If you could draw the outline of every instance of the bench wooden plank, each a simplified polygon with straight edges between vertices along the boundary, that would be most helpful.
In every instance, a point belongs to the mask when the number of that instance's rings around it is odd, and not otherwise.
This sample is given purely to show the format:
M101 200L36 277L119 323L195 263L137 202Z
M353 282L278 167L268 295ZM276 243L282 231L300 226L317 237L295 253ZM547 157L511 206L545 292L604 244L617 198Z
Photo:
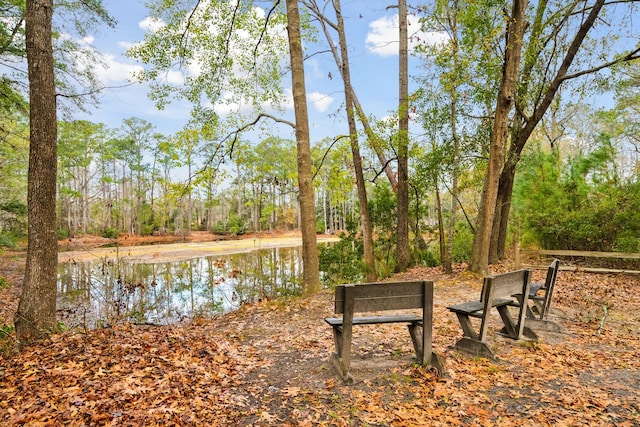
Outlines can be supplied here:
M357 285L353 290L354 294L354 312L366 312L420 308L424 305L423 299L424 293L416 283L422 282L383 282L381 283L366 283L375 287L375 291L368 286ZM335 296L335 314L343 313L345 305L345 300L344 293L347 285L341 285L336 287Z
M461 303L453 306L447 307L450 311L463 313L472 316L476 316L481 317L484 304L482 301L469 301L467 302ZM510 298L509 299L503 298L493 298L491 304L492 307L497 307L503 305L508 305L512 304L514 300Z
M402 315L398 316L372 316L354 317L352 323L356 325L384 324L389 323L422 323L423 318L413 315ZM343 322L343 318L326 318L324 319L330 326L342 326Z

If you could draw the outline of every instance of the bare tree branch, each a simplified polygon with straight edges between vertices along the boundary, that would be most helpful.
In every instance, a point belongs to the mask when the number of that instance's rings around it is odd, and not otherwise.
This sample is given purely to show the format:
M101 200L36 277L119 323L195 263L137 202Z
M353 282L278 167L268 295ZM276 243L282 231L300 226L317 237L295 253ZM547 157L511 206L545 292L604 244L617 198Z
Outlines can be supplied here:
M105 86L81 93L68 94L60 93L56 93L56 96L69 99L76 98L93 95L101 92L108 89L119 89L128 87L133 85L137 83L127 83L127 84L115 86Z
M587 74L591 74L599 71L603 69L611 67L620 63L627 62L635 60L640 59L640 47L629 52L624 56L592 68L591 69L583 70L579 72L561 77L560 78L561 81L564 81L580 77Z
M181 35L180 44L179 43L181 55L180 62L181 68L184 63L184 56L182 53L187 51L187 46L189 30L191 25L192 19L201 2L200 0L197 0L197 2L191 11L188 17L186 22L186 26L184 31Z
M260 45L262 41L263 37L267 30L270 17L274 11L280 3L280 0L276 0L266 16L264 26L259 38L254 48L253 56L254 58L254 70L257 66L257 52Z
M327 149L324 154L322 158L319 166L317 170L312 177L312 181L315 178L321 169L324 162L332 147L340 140L345 138L349 138L349 136L347 135L341 135L336 137Z
M261 113L251 122L244 125L228 134L220 141L220 145L225 142L231 139L231 145L227 153L231 159L234 147L239 137L240 133L257 124L261 119L266 118L270 119L278 123L286 124L294 129L296 128L295 123L277 117L270 114L265 113Z

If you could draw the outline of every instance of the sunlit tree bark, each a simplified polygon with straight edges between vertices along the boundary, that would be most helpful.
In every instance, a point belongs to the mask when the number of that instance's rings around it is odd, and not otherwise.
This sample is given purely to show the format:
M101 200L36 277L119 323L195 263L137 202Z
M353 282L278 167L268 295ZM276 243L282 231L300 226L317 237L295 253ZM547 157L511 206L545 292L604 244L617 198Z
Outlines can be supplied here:
M57 255L56 206L57 141L56 96L54 77L52 37L52 22L53 0L26 0L26 39L30 100L30 147L28 181L28 245L25 275L18 310L15 316L15 323L17 338L21 343L46 336L56 328L56 283Z
M525 16L528 0L513 0L511 14L508 19L506 46L504 57L503 70L499 91L497 98L489 151L489 161L477 221L476 231L474 236L471 259L468 267L470 271L486 274L488 270L490 240L493 227L500 174L504 164L505 148L507 141L509 126L510 112L512 108L516 91L517 77L521 59L523 35L526 27Z
M295 132L298 150L297 155L300 214L303 245L303 292L309 294L320 290L319 267L317 243L315 231L315 214L314 191L312 184L312 177L309 130L303 59L303 51L301 42L299 9L297 0L286 0L288 28L287 29L289 41L293 94L296 123L296 128Z
M406 0L399 0L398 5L399 27L399 105L398 112L399 116L398 139L398 178L397 203L396 249L395 272L404 272L409 265L410 258L409 247L409 220L408 171L409 121L408 100L408 44L407 21L407 9Z
M519 74L518 91L515 101L515 111L510 132L511 140L506 157L505 166L501 172L496 203L496 213L491 241L489 259L494 262L503 257L505 250L509 216L516 170L521 154L530 137L558 94L563 83L613 66L620 63L640 59L640 48L635 47L617 54L609 60L605 59L592 67L570 72L570 68L581 50L587 49L585 42L589 42L589 34L597 23L601 18L608 3L606 0L595 0L592 5L581 2L574 2L567 4L563 12L549 10L549 1L538 1L522 69ZM567 22L572 15L580 18L580 24L573 35L564 40L559 39L566 35ZM555 36L545 39L543 31L548 23L545 17L555 15L561 17L553 28L548 32ZM555 70L555 74L544 75L538 79L533 79L536 69ZM552 54L546 58L544 51L551 49ZM618 8L624 3L635 3L632 1L622 1ZM566 46L564 53L558 46ZM558 61L558 65L551 65Z
M345 91L345 100L353 161L353 165L356 178L356 184L360 209L360 220L363 240L364 262L367 268L366 276L368 281L374 281L376 277L374 253L372 227L369 214L367 194L357 133L354 109L354 102L352 94L349 62L347 45L343 19L339 0L334 0L334 6L337 18L337 27L340 43L341 69Z

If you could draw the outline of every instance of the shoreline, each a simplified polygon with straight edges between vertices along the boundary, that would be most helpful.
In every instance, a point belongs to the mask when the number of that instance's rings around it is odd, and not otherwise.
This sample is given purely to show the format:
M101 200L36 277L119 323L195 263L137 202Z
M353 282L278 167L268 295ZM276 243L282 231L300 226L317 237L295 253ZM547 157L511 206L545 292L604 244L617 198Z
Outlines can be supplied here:
M224 255L247 252L255 250L285 247L302 246L302 237L286 237L263 237L234 240L223 240L203 242L167 243L150 245L103 247L72 251L59 252L58 257L59 263L88 261L98 259L112 260L119 259L136 262L149 263L176 261L209 256ZM329 236L317 236L318 243L339 242L339 237Z

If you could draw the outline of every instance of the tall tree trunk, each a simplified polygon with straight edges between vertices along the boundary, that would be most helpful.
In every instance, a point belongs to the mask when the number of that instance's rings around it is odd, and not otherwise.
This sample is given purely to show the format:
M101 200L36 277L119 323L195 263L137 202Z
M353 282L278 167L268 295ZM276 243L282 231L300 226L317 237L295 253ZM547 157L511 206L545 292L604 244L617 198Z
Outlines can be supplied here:
M508 227L509 211L510 211L515 174L516 164L508 161L505 165L499 181L497 198L496 203L496 217L495 217L491 241L489 259L491 263L497 262L504 257Z
M451 131L453 146L452 172L450 193L451 197L450 206L450 212L445 245L445 254L442 260L444 269L446 273L452 273L453 255L453 240L455 232L455 227L457 219L458 201L458 182L460 171L460 138L458 132L458 119L457 121L459 99L458 95L459 85L457 78L460 68L458 29L457 23L459 4L456 0L450 9L447 9L447 17L452 36L451 42L452 46L453 66L455 71L453 79L453 85L450 92L450 106L449 110L450 118Z
M374 150L394 192L397 190L398 183L396 177L382 148L381 140L373 129L358 99L353 85L350 85L351 96L356 114L363 126L371 147ZM342 74L342 65L341 55L333 42L327 26L328 25L335 29L337 25L330 22L324 14L322 13L315 0L302 1L318 19L320 23L335 60L337 66Z
M25 20L26 24L26 43L30 99L30 146L28 180L28 244L25 274L21 297L15 319L16 334L21 343L48 335L56 328L57 253L56 210L57 138L56 99L54 73L52 39L52 18L53 0L27 0Z
M447 263L448 252L447 253L448 248L446 242L445 233L444 220L442 212L442 203L440 194L438 178L437 173L434 173L434 183L436 202L436 207L438 227L438 232L440 255L442 261L446 272L446 267L448 263L449 270L451 270L452 265L450 256Z
M300 33L300 22L298 0L286 0L287 14L287 28L289 43L294 106L296 123L297 159L300 209L302 238L303 242L303 293L308 294L319 291L321 287L319 276L319 266L317 242L315 231L315 209L314 190L312 184L312 174L308 117L303 60L303 52Z
M399 22L399 106L398 110L399 116L398 143L398 178L397 201L396 248L395 273L404 272L408 268L410 259L409 246L409 208L408 185L408 148L409 144L408 83L408 44L407 21L407 9L406 0L399 0L398 4Z
M513 105L522 50L522 44L523 36L526 25L525 16L528 0L513 0L511 16L508 21L506 43L502 78L497 99L489 151L489 162L478 215L476 231L474 236L471 259L469 265L469 271L485 274L488 272L488 267L491 237L494 221L499 180L504 162L505 150L509 127L509 115Z
M337 27L339 38L341 62L340 66L344 84L345 99L348 125L350 134L351 147L356 178L356 183L360 208L360 220L362 229L364 256L364 262L367 269L366 276L368 281L375 281L377 277L375 267L374 249L372 227L369 214L366 186L362 166L362 159L360 152L355 119L354 105L351 87L350 70L348 56L348 50L340 2L339 0L334 0L334 6L337 18Z
M562 83L566 80L595 72L621 62L637 59L638 52L637 48L609 63L576 73L568 78L567 73L583 43L605 4L607 0L597 0L589 10L587 15L582 22L579 29L569 45L561 64L546 90L538 98L532 114L526 117L522 113L524 106L516 109L516 114L514 119L515 127L512 131L512 141L507 158L509 165L502 172L500 179L499 193L501 205L495 209L501 208L500 229L494 232L498 235L494 239L496 244L492 251L497 259L504 254L506 242L506 236L517 163L524 148L535 128L547 111L558 92ZM526 63L522 75L524 86L535 62L538 58L528 51L526 57L531 64ZM542 20L543 8L547 2L541 2L534 23L534 33L538 19ZM538 49L537 38L531 41L532 52ZM524 102L527 98L526 93L518 94L518 102Z

